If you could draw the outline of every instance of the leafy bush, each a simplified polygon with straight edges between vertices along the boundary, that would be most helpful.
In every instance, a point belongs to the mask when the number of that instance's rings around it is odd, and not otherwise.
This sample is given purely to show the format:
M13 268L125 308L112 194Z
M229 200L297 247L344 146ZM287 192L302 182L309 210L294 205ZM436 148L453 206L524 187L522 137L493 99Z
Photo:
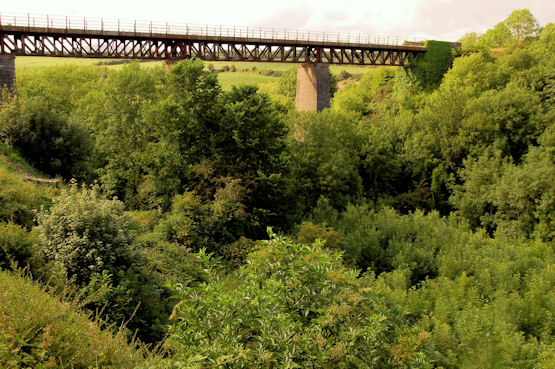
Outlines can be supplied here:
M38 169L52 175L60 175L66 178L85 176L88 172L87 162L92 146L92 141L88 130L78 122L69 121L67 116L52 106L44 99L40 97L26 98L15 95L13 96L4 94L0 103L0 140L10 147L15 149L32 164Z
M36 236L32 233L27 231L20 226L10 223L0 223L0 269L8 269L29 267L31 272L37 277L39 268L43 266L44 261L38 249Z
M187 285L195 285L207 281L210 275L204 270L210 267L204 264L204 259L200 258L189 249L178 243L165 241L161 238L159 233L146 233L136 238L133 247L143 255L145 262L144 268L150 272L150 277L158 281L158 285L163 285L181 283Z
M346 262L364 270L369 269L377 273L399 269L404 269L410 271L413 283L436 276L438 272L437 257L444 246L460 240L459 233L467 228L454 220L449 221L440 217L437 213L425 214L422 211L401 215L391 208L386 208L376 211L364 205L359 206L349 205L335 225L342 237L345 251L344 257Z
M334 250L341 250L343 246L343 241L340 235L333 227L329 227L324 224L313 224L315 223L305 221L300 225L295 237L295 241L300 243L307 244L313 243L318 239L322 240L325 247Z
M167 319L173 305L168 290L162 286L168 281L157 277L158 270L152 270L156 265L143 254L149 251L145 244L140 242L134 244L135 232L130 229L130 218L124 211L124 204L115 199L107 200L100 194L98 185L90 188L72 185L54 200L52 207L39 213L37 219L38 225L34 228L46 257L58 268L79 288L94 291L99 286L104 286L105 291L84 306L90 310L103 314L110 323L119 323L128 322L127 327L132 331L137 330L137 337L146 342L156 342L162 339L165 334ZM180 260L189 260L183 255ZM189 265L194 265L193 259Z
M176 287L182 301L175 307L174 316L176 320L166 344L173 354L172 359L187 367L225 366L231 368L260 367L358 367L381 368L391 367L394 362L399 366L420 363L420 367L426 367L427 357L418 349L423 340L406 345L415 354L395 357L388 345L396 342L394 332L389 330L389 311L379 303L379 292L371 288L361 288L356 278L358 273L342 266L340 254L323 251L319 244L308 245L296 244L282 238L273 238L249 256L247 266L235 272L227 278L194 288Z
M490 152L486 152L476 159L468 159L465 163L465 167L461 171L461 176L464 180L463 184L455 187L451 202L459 209L459 213L469 219L474 227L481 226L492 234L495 230L502 234L525 237L533 236L540 237L545 240L551 240L555 234L554 201L555 188L553 184L555 180L555 170L553 166L553 146L547 142L539 147L531 147L529 153L525 155L522 165L515 165L507 160L499 159L499 152L495 155Z
M102 197L98 187L89 188L72 185L58 197L54 199L52 207L39 213L37 217L38 225L34 229L38 236L41 245L47 257L60 266L67 274L68 278L75 280L77 284L82 285L89 282L93 274L107 271L112 274L116 274L119 270L127 268L131 263L129 247L133 238L133 234L129 229L129 219L124 213L124 204L117 200L107 200Z

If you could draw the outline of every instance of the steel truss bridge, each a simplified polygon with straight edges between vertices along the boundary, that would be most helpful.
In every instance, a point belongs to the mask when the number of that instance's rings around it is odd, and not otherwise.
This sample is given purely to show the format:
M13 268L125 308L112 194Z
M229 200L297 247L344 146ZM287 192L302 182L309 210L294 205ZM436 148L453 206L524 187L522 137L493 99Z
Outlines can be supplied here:
M154 24L150 22L126 22L118 20L92 19L83 18L0 14L0 54L18 56L42 56L163 60L167 61L196 58L208 61L235 61L297 63L409 66L412 59L425 52L424 43L397 38L366 35L330 33L264 28L231 27L227 26Z

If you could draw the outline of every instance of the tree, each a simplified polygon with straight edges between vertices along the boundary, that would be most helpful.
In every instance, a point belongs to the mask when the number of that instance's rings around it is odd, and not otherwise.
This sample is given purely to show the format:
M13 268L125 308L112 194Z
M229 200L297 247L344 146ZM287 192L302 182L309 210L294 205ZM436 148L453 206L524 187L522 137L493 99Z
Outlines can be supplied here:
M362 181L359 171L361 164L360 156L364 143L364 135L359 129L356 115L349 115L329 110L319 113L305 112L297 113L290 116L290 122L291 128L289 140L290 150L293 167L293 176L297 182L297 190L302 201L304 210L308 210L315 206L318 199L322 196L329 198L333 206L340 209L350 202L356 201L362 194L363 190Z
M215 175L224 178L238 179L244 194L243 201L249 220L247 237L263 237L266 225L273 225L286 230L295 220L298 210L290 190L290 160L286 153L286 139L288 131L284 120L266 94L257 93L257 88L253 86L232 87L232 91L224 95L225 111L225 118L221 121L218 132L214 132L215 138L213 160Z
M502 47L507 45L512 38L511 32L505 22L499 22L494 28L490 29L482 36L482 40L485 45L490 48Z
M539 25L536 19L528 9L514 10L504 22L508 29L509 29L513 39L520 42L524 40L528 37L534 36L538 34L539 29Z
M120 70L112 72L108 75L102 88L98 91L93 91L89 94L85 104L81 108L81 113L89 123L93 130L95 136L96 160L97 170L105 190L112 195L117 196L131 208L142 208L155 207L159 205L155 198L155 194L150 193L148 179L144 176L147 171L148 159L145 154L146 149L152 141L156 140L156 128L148 118L148 113L157 100L159 95L156 86L161 80L161 72L148 68L140 68L139 63L133 63L125 66Z

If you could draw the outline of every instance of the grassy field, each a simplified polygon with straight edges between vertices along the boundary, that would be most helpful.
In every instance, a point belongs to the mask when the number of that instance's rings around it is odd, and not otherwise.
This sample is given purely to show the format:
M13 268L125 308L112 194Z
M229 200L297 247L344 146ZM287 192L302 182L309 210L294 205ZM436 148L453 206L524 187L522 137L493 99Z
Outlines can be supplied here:
M230 90L232 85L236 85L234 86L245 84L258 86L264 83L269 82L276 81L278 77L268 76L264 76L256 73L250 72L222 72L218 74L218 79L221 85L224 90Z
M210 64L217 70L222 70L226 66L230 67L235 66L236 72L219 72L218 77L223 89L230 90L232 85L239 85L244 84L259 85L269 82L276 81L277 77L262 75L257 72L263 70L271 70L279 72L283 72L296 67L295 64L289 63L240 62L216 62L204 61L206 69ZM70 64L71 65L94 66L111 69L121 69L124 64L107 65L98 63L108 62L112 59L75 58L63 57L16 57L16 70L18 74L43 68L51 67ZM338 74L344 70L352 74L363 74L374 66L331 65L330 68L331 73ZM162 66L162 61L154 61L150 62L142 62L141 67L158 67Z
M249 69L250 71L254 67L258 70L263 70L265 69L283 72L296 67L296 64L290 63L255 62L216 62L204 61L205 65L213 64L213 65L216 70L221 69L226 65L230 67L234 64L237 70ZM361 74L376 66L367 66L345 65L331 65L330 68L331 73L337 74L344 70L352 74Z
M105 67L112 69L116 69L121 68L123 64L107 65L100 65L98 63L109 62L113 59L78 58L62 57L28 57L22 56L16 58L16 71L19 73L38 69L64 65L98 66ZM147 62L141 64L145 66L159 66L163 63L159 61Z

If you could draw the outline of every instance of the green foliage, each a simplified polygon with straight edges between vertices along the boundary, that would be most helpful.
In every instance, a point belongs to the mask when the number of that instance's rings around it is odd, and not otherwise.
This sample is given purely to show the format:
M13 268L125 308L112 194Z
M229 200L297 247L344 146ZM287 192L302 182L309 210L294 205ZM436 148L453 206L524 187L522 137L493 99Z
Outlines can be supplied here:
M535 18L528 9L514 10L505 21L506 26L508 27L514 40L518 41L522 41L529 37L535 36L538 32L539 28L539 24Z
M522 42L535 36L539 33L540 28L536 19L527 8L519 10L514 10L504 21L500 22L491 29L488 30L482 35L474 33L468 34L458 41L463 43L463 50L472 51L489 48L512 47L518 47Z
M395 74L393 70L383 67L370 70L364 74L359 82L355 84L349 84L334 94L331 105L333 110L341 111L347 113L354 113L368 115L372 113L376 113L377 108L381 107L384 99L387 99L387 91Z
M28 267L31 273L38 275L44 262L36 245L37 241L35 235L27 231L20 226L9 223L0 223L0 269L10 270L12 269Z
M426 51L424 55L412 62L411 68L406 70L413 83L423 89L428 89L436 87L440 82L450 65L453 57L452 52L452 46L450 42L435 41L431 40L426 42Z
M61 113L71 121L79 117L73 114L82 107L91 91L96 91L102 84L107 72L105 68L99 68L88 66L81 66L64 64L53 67L48 67L17 74L17 79L18 95L26 99L40 99L45 104Z
M291 159L293 163L293 174L297 181L301 194L300 198L305 201L304 209L313 207L320 196L324 196L330 199L335 207L340 208L349 202L354 201L362 195L362 179L357 171L360 165L360 154L363 142L363 136L358 128L358 124L354 116L328 111L320 113L297 113L290 116L291 125L290 138L290 145Z
M229 197L227 189L232 190L236 187L245 193L243 202L249 220L248 226L252 231L246 234L252 237L261 237L265 225L270 224L286 230L295 218L297 210L291 202L289 187L289 177L290 165L286 152L287 127L284 121L266 95L257 93L254 87L243 86L239 88L233 88L231 92L225 96L226 120L214 134L217 138L214 149L215 163L214 161L215 172L224 178L229 176L239 180L238 184L242 189L235 185L233 180L220 191L222 198ZM235 194L231 198L238 198Z
M484 45L490 48L502 47L507 45L510 41L512 37L511 31L507 26L505 22L500 22L493 28L488 30L482 37L482 41Z
M39 213L37 217L38 225L34 229L46 258L68 279L79 288L93 292L102 286L105 291L86 304L86 308L105 317L108 322L120 324L128 322L127 327L132 331L138 329L138 337L145 342L158 342L164 335L167 321L173 302L163 285L167 282L164 278L157 278L156 271L157 266L155 253L150 258L144 256L148 249L142 242L133 243L136 234L130 229L130 218L123 210L124 204L115 199L107 200L100 194L98 186L90 188L73 185L53 200L52 207ZM156 241L153 248L166 247ZM181 278L185 275L176 272ZM190 273L196 275L199 271ZM182 261L187 260L183 255Z
M494 240L485 237L483 233L473 234L460 228L454 240L441 245L437 260L439 273L438 277L422 282L420 288L407 289L401 286L394 294L400 303L419 318L418 325L432 333L432 339L438 354L438 364L445 366L472 366L478 363L482 367L495 367L525 363L532 367L542 362L544 354L549 354L553 328L553 320L550 311L554 303L548 291L553 285L551 265L554 255L551 246L537 241L526 243L505 238ZM395 276L390 274L379 277L387 280Z
M522 166L518 166L491 154L486 154L474 160L469 159L461 173L464 183L456 188L451 201L474 226L480 226L492 232L496 229L502 233L518 236L528 236L535 235L547 240L552 239L555 231L553 214L554 206L553 197L555 193L554 183L555 175L553 164L553 146L547 146L533 147L526 156Z
M27 98L3 93L0 105L0 140L8 146L15 149L34 166L38 169L51 175L60 175L66 178L86 176L88 172L87 161L92 145L91 138L87 129L79 123L68 120L66 114L57 110L55 106L49 105L48 100L37 97Z
M106 191L116 196L133 208L152 208L161 204L154 197L152 186L151 177L145 176L151 159L148 155L148 149L155 137L155 127L149 123L146 117L152 104L157 101L158 95L156 85L162 79L159 71L146 68L140 68L138 62L124 66L121 70L110 73L105 80L101 89L97 91L91 91L86 97L85 104L80 105L80 114L94 131L95 139L95 154L94 159L98 168L97 172Z
M364 270L368 269L378 273L395 269L409 270L413 283L426 278L434 278L437 274L437 264L435 259L443 244L450 242L454 235L461 227L455 222L450 222L441 219L437 213L433 213L426 215L420 211L406 215L401 215L391 208L387 208L376 211L364 205L360 206L349 205L336 221L332 224L338 231L343 241L345 253L344 258L346 263Z
M150 272L149 276L157 281L159 285L182 283L188 285L194 285L208 280L209 275L205 270L209 267L204 265L200 259L188 249L177 243L161 240L158 234L154 233L147 233L138 237L135 241L135 249L141 253L145 261L144 268Z
M90 189L74 185L63 191L59 197L53 199L53 204L50 209L44 209L37 217L38 226L33 229L37 234L46 256L62 268L70 279L74 279L80 285L88 283L93 274L105 271L114 274L130 265L129 246L134 236L129 229L129 219L123 212L124 204L117 200L107 200L103 198L97 186Z
M53 188L24 182L21 174L17 174L14 168L4 158L0 158L0 220L4 222L13 222L29 229L34 225L35 211L41 208L41 206L48 206L51 198L54 196L57 190Z
M173 353L173 359L179 361L182 367L198 368L212 365L236 368L253 367L348 367L357 366L382 368L391 366L393 359L388 349L388 343L394 341L387 323L387 308L379 304L378 290L361 288L356 278L357 272L345 269L341 264L339 255L323 251L318 244L308 245L294 244L286 239L276 238L265 243L260 250L250 255L247 266L225 279L195 288L176 288L183 301L177 305L174 314L176 321L166 345ZM427 367L425 354L420 353L421 367ZM399 358L398 364L409 364L410 358ZM418 351L418 345L409 348Z
M295 241L304 244L310 244L315 242L320 239L325 247L332 250L341 250L343 247L343 240L337 231L332 227L328 227L323 224L313 224L315 223L305 221L300 225L295 237Z
M94 367L129 368L141 365L154 365L159 359L150 356L144 347L134 347L134 344L128 344L122 331L115 333L109 330L100 330L98 322L91 321L86 314L79 312L79 304L72 300L62 300L52 297L27 278L4 271L0 271L0 341L0 366L7 369L24 368L89 368ZM149 355L148 360L144 356Z
M294 98L296 96L297 76L297 66L289 69L282 74L279 79L278 89L278 93L286 96Z

